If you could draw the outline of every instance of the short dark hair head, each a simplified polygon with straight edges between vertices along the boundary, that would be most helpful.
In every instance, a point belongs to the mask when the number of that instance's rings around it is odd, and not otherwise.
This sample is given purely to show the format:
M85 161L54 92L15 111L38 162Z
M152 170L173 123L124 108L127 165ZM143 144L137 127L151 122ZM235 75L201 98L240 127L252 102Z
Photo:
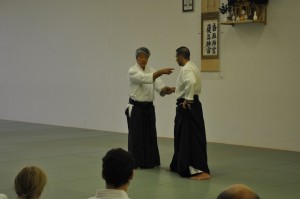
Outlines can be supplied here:
M120 148L116 148L118 149L112 149L108 151L106 155L102 158L103 163L102 166L102 176L103 178L106 182L106 184L111 186L117 188L128 183L133 174L134 164L134 159L132 155L128 152Z
M180 55L186 59L190 59L190 52L188 48L184 46L180 47L176 50L176 56L180 56Z

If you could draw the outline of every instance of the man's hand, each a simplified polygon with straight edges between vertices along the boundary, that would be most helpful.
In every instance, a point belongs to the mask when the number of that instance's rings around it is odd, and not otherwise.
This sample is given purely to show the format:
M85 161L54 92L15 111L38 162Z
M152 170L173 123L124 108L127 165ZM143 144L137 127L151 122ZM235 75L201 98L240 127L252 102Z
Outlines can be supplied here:
M153 73L153 80L154 80L164 74L167 74L168 75L172 73L174 69L175 68L164 68L162 69L161 69Z
M191 100L187 100L185 99L182 104L184 109L188 109L186 108L191 109L191 105L190 104L194 102Z
M163 87L161 91L161 95L167 95L165 94L169 95L171 94L175 91L175 87L171 87L165 86L167 87Z
M174 91L175 93L176 87L171 87L173 93Z
M158 70L163 74L167 74L168 75L172 73L174 69L175 68L165 68Z

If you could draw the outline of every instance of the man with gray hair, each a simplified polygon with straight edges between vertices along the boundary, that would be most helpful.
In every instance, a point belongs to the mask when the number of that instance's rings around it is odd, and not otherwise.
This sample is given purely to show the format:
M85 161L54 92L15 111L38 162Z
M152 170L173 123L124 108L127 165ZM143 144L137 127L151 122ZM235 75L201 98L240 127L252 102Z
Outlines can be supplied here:
M164 68L157 71L150 67L146 66L151 52L145 47L141 47L136 50L135 55L137 64L129 68L128 75L130 84L129 89L129 103L127 106L125 113L127 117L128 128L129 132L128 137L128 151L132 154L135 159L135 168L152 168L160 166L160 159L157 141L157 139L155 109L153 105L154 97L154 91L158 92L162 96L173 93L174 89L165 85L159 77L165 74L168 75L172 73L174 69L172 68Z

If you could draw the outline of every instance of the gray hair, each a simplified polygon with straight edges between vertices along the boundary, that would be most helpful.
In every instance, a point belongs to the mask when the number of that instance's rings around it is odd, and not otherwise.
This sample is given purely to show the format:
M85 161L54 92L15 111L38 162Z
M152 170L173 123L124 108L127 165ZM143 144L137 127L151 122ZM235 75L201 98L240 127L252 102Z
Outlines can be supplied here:
M151 54L149 50L150 49L148 49L145 47L141 47L137 49L135 54L136 58L141 54L144 54L149 57Z

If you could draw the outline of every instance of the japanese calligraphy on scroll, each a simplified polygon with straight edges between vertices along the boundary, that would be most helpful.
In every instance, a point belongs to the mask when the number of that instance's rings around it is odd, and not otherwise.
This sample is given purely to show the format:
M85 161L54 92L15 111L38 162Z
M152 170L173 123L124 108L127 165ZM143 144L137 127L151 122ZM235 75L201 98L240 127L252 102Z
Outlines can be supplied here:
M201 47L202 45L201 55L202 59L218 59L219 57L219 40L218 42L219 34L218 24L219 22L219 13L217 12L215 13L203 13L202 16L202 35L201 33L202 37Z

